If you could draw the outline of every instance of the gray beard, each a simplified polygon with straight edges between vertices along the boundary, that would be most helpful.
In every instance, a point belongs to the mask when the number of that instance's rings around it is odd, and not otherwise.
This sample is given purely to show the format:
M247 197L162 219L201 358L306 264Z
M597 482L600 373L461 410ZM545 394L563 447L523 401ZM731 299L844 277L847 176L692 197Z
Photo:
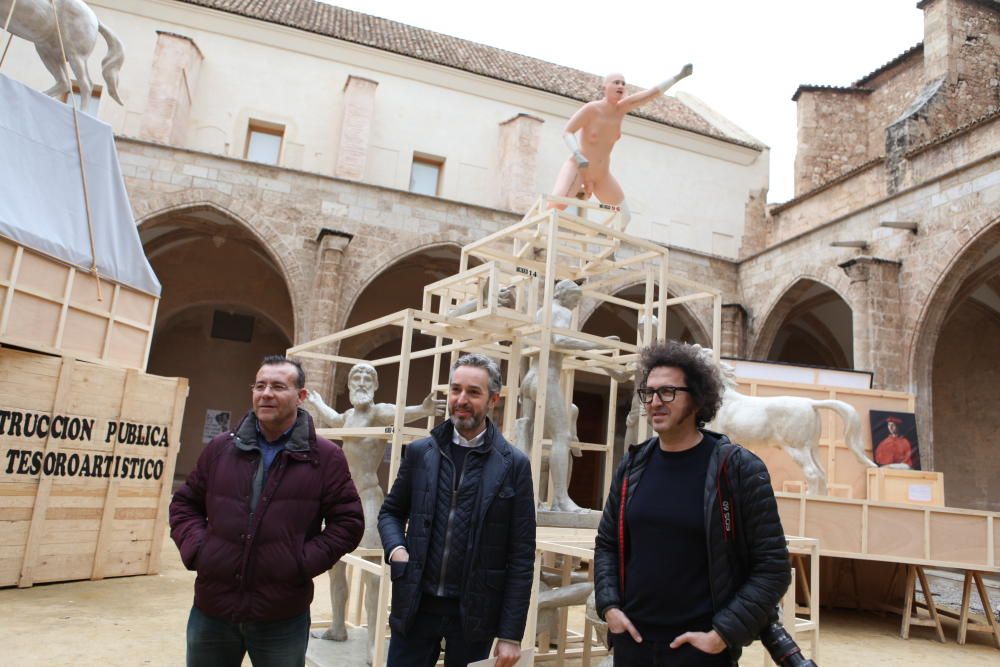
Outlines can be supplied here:
M374 399L374 393L364 390L350 390L350 401L352 405L356 407L365 406L372 404Z
M476 422L475 417L462 418L452 415L450 418L453 424L457 430L469 432L480 424Z

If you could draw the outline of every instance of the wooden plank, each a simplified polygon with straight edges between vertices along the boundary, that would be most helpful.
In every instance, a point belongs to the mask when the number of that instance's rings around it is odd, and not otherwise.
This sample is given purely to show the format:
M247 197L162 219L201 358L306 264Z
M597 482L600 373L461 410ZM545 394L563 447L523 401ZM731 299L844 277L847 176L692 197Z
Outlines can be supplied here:
M118 496L118 490L121 484L120 478L115 477L110 479L105 490L103 505L103 514L94 554L94 558L91 576L91 580L98 580L103 578L103 571L111 536L112 528ZM119 414L122 420L128 419L127 415L131 415L129 401L133 394L137 382L138 372L130 369L126 374L125 381L119 408ZM122 455L126 445L116 438L113 446L112 453L116 457ZM112 312L114 312L115 302L119 291L116 287L112 304ZM105 345L111 340L109 335Z
M7 333L14 296L18 283L20 267L24 251L23 247L17 246L8 281L3 307L2 315L0 315L0 335L4 335Z
M49 496L53 481L53 477L41 473L35 501L32 511L28 540L26 544L18 583L19 587L30 587L33 583L32 570L35 564L48 508ZM75 362L72 358L63 357L51 409L53 415L63 413L68 403L72 387L72 381ZM51 431L43 446L43 453L58 451L59 440L52 437Z
M160 479L160 493L158 505L158 509L152 531L152 540L146 574L154 574L159 571L162 548L168 514L168 510L177 458L181 444L180 439L185 405L189 390L189 384L187 379L179 378L174 392L173 415L169 425L171 435L168 445L168 453L163 474Z

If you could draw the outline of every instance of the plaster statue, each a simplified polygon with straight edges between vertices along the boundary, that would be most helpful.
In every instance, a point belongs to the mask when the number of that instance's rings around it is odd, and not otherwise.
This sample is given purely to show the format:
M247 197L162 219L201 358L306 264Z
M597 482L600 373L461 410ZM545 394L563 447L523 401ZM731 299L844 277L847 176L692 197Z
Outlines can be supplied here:
M640 418L643 414L643 406L639 400L637 392L633 391L632 394L630 408L625 420L626 428L624 444L626 449L633 444L638 444L638 438L640 423ZM640 333L639 345L642 346L641 334L645 323L645 316L641 314L638 318L638 330ZM640 371L637 368L634 378L634 389L640 386L642 379ZM658 326L659 320L655 314L651 316L653 334L654 338Z
M551 194L563 197L573 197L582 187L585 200L595 194L601 203L621 207L620 230L624 231L630 219L630 214L622 188L610 171L610 158L612 149L621 135L621 125L626 114L656 98L676 83L692 73L693 67L688 63L676 75L647 90L627 96L624 75L616 73L608 74L603 81L603 98L586 104L571 117L564 129L563 137L572 154L564 163ZM562 210L566 205L555 205Z
M593 624L598 639L606 646L608 646L608 632L606 622L597 614L595 595L592 591L586 601L585 616L588 621ZM614 660L613 649L594 667L613 667Z
M54 0L67 61L79 88L80 98L85 101L90 99L93 87L87 67L87 60L95 48L98 34L104 37L109 50L102 63L102 72L107 92L118 104L122 104L118 91L118 75L124 60L124 51L120 39L98 19L95 13L81 0ZM10 15L9 32L33 43L45 67L55 79L55 84L45 92L52 97L59 97L70 92L72 87L64 62L51 0L16 0L0 0L0 28Z
M359 362L350 369L347 379L350 401L353 407L341 414L328 406L317 392L310 390L306 400L313 405L329 427L361 428L393 425L396 407L392 404L374 402L374 394L378 387L378 375L374 366ZM373 437L346 436L341 439L350 470L361 499L365 517L365 531L359 546L363 548L382 548L377 528L377 516L385 495L376 475L385 451L385 440ZM332 608L332 624L326 631L314 633L316 637L337 641L346 641L345 609L348 596L345 563L339 562L329 571ZM405 407L404 422L410 422L419 418L444 415L446 403L445 399L435 399L432 392L418 405ZM378 579L366 571L366 588L365 603L369 633L369 646L373 646L375 633L378 591Z
M575 428L560 384L564 355L560 350L592 350L601 347L593 343L553 333L547 374L544 431L544 436L552 439L549 466L553 482L550 507L551 511L583 512L588 511L576 505L568 495L570 443ZM533 439L538 363L538 356L532 359L530 367L521 384L522 417L518 420L516 440L517 446L530 455L530 447ZM572 326L572 309L577 307L582 297L582 290L574 281L566 279L559 282L554 289L551 323L553 327L567 329ZM544 308L536 312L535 323L543 322L545 313ZM618 341L618 336L608 336L608 340ZM573 455L580 456L578 449Z
M588 581L576 581L563 586L553 587L553 585L545 581L540 581L539 586L535 637L547 633L551 636L558 631L559 612L561 608L584 604L593 591L593 583Z
M448 311L448 315L454 317L468 314L474 312L487 304L489 293L489 280L483 284L481 300L472 299L463 303ZM499 288L497 298L497 306L512 309L516 307L516 288L512 286Z
M821 400L792 396L760 397L746 396L736 391L735 368L723 362L718 362L717 367L725 387L722 404L715 418L706 428L726 434L735 442L752 447L776 446L782 448L802 469L807 481L807 495L827 495L827 476L817 457L822 424L819 409L823 408L835 411L844 420L845 442L857 459L866 467L878 467L865 453L861 435L861 420L856 410L850 404L837 400ZM712 360L712 350L702 347L702 354Z

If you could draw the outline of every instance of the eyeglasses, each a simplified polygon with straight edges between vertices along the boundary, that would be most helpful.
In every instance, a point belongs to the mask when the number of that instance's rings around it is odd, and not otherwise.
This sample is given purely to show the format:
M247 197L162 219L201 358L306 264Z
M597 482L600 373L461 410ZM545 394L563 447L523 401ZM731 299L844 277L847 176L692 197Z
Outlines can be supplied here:
M257 382L250 385L251 390L255 393L264 393L269 387L273 393L282 393L290 389L290 387L282 383L273 383Z
M661 403L668 403L674 401L676 396L676 391L692 392L688 387L662 386L661 387L653 388L646 387L637 389L636 392L641 402L648 404L652 402L654 395L659 397Z

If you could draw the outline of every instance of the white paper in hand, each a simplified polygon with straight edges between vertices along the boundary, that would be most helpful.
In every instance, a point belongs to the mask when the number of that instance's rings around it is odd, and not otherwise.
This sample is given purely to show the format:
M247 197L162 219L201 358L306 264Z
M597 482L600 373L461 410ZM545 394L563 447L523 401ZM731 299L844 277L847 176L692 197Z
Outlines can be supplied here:
M521 650L521 655L514 667L527 667L529 663L529 657L533 652L533 648ZM492 657L479 661L473 663L469 663L467 667L495 667L496 663L496 657Z

